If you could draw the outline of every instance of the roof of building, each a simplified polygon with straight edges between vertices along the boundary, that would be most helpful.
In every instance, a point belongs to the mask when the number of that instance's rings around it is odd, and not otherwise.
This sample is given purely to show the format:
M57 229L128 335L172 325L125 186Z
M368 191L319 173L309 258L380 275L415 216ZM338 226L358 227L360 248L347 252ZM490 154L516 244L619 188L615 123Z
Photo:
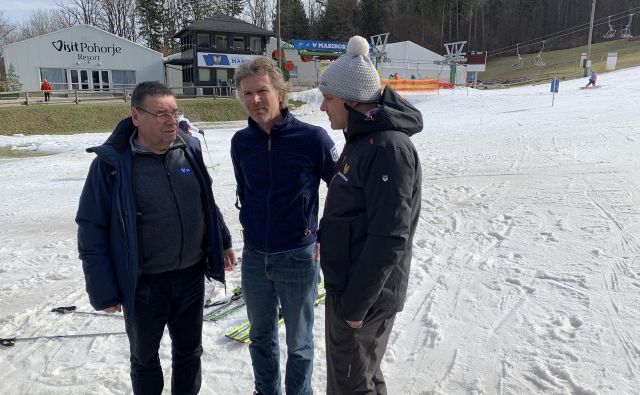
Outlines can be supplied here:
M263 35L271 36L276 35L272 31L261 28L257 26L233 17L223 14L217 14L213 16L197 22L192 23L179 31L174 35L174 38L178 38L186 31L192 30L209 31L214 31Z
M46 36L55 36L62 32L70 30L93 30L103 34L112 36L115 39L120 40L139 47L145 50L149 51L154 52L162 56L162 53L159 52L140 44L116 35L91 25L83 24L79 24L66 28L47 33L39 36L33 37L6 45L5 48L8 48L14 46L20 46L30 41L40 40Z

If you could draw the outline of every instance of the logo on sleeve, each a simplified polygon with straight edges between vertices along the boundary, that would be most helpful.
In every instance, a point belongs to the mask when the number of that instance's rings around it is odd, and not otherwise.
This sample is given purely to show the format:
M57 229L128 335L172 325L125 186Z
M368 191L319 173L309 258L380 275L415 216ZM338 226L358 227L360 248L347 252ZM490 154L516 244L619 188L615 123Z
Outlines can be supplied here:
M389 178L388 175L382 175L382 180L383 182L387 182Z
M178 170L179 174L184 175L188 175L192 173L192 169L188 167L180 167Z
M331 150L331 153L332 159L334 162L338 160L339 159L339 155L335 146L336 145L334 145Z

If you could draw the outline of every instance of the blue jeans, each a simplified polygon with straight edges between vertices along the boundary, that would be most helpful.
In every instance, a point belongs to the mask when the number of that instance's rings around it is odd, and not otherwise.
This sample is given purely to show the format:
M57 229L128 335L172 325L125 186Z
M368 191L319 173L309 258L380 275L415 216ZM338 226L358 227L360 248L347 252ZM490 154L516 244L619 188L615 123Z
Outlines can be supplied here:
M263 395L280 395L282 391L280 382L278 324L279 315L278 306L280 306L285 322L287 353L285 388L287 394L312 394L311 383L314 352L313 332L314 316L314 302L317 295L317 284L319 280L318 264L315 260L315 243L306 247L278 253L262 253L245 246L243 251L241 271L242 287L246 302L248 318L251 324L250 337L251 343L249 347L255 378L255 390Z

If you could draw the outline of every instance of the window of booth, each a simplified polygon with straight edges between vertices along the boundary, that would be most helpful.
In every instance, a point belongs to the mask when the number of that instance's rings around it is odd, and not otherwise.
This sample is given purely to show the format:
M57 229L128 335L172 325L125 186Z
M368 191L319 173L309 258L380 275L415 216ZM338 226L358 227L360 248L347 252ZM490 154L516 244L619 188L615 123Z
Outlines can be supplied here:
M210 38L209 34L204 34L200 33L198 34L197 35L197 47L200 49L206 49L210 47Z
M228 37L225 35L216 34L215 37L215 47L218 49L227 49L228 47Z
M211 80L211 69L209 68L198 68L198 73L199 81L202 82L210 82Z
M224 68L220 68L216 69L216 82L215 80L216 85L223 86L227 85L228 73L228 69Z
M245 50L245 40L244 36L234 36L233 39L233 49L236 50Z
M250 37L250 50L255 53L261 53L262 51L262 38L260 37Z

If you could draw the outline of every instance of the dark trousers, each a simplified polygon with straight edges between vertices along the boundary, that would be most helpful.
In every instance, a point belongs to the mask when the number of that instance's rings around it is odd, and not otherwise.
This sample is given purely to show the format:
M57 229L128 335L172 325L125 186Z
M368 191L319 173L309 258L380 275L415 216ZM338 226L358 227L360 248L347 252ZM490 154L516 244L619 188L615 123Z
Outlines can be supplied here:
M50 93L48 92L44 92L44 98L45 102L49 102L50 100Z
M396 315L396 311L378 310L370 310L365 317L363 327L358 329L351 328L345 321L340 311L339 296L334 294L327 294L326 304L325 325L326 356L327 362L327 395L345 395L349 394L386 395L387 391L380 365L385 352Z
M130 345L131 379L134 394L161 394L164 383L158 350L166 324L172 341L172 373L171 386L172 394L197 394L201 385L202 326L203 321L204 275L202 264L186 269L150 275L142 275L138 282L133 315L128 315L125 322Z

